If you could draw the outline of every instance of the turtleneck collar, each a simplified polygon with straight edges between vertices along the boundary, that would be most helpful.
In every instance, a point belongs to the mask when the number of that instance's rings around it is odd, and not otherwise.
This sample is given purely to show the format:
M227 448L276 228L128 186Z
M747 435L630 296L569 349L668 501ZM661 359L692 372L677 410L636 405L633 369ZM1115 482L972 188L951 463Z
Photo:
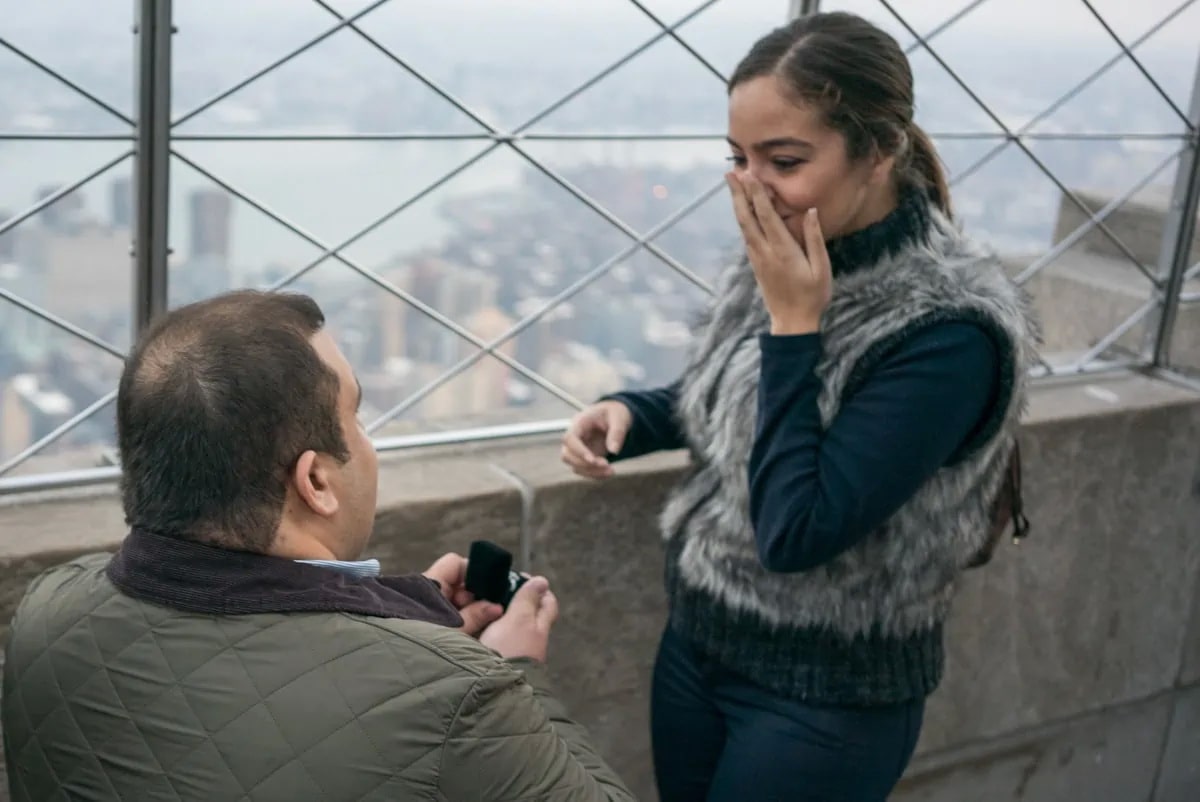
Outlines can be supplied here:
M931 224L930 202L926 195L918 189L902 189L897 207L881 220L855 232L827 241L826 246L830 257L833 276L845 275L875 265L881 260L896 253L908 245L925 239Z

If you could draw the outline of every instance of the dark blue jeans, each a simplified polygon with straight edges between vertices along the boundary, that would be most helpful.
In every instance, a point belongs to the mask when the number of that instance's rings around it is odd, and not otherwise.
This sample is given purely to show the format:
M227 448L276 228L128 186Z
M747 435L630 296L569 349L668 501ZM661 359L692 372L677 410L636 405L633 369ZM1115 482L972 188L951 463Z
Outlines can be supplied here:
M905 769L915 748L923 718L924 700L877 708L819 707L786 699L707 663L687 642L668 628L661 643L653 677L651 719L655 770L661 802L733 802L737 800L785 800L795 802L884 802Z

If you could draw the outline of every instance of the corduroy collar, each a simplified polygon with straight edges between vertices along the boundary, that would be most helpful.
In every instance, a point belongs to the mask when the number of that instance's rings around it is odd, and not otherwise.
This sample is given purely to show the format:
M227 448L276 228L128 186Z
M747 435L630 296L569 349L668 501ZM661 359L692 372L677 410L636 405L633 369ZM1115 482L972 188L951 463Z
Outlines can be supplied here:
M356 577L343 572L286 559L219 548L156 534L140 528L133 528L107 567L108 578L126 595L160 605L192 612L216 615L303 612L342 612L378 617L417 620L450 627L462 626L461 616L443 596L437 582L419 574L385 577Z

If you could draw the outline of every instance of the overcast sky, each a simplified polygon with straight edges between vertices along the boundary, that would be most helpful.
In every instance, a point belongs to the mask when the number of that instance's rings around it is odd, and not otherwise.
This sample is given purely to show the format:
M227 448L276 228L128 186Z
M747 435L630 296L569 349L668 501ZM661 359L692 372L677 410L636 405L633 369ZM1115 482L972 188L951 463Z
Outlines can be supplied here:
M364 18L364 27L398 32L428 29L445 40L449 49L473 36L508 37L530 26L559 26L572 40L589 27L608 25L598 35L648 30L651 22L626 0L390 0ZM1009 40L1026 44L1070 41L1075 46L1112 45L1082 0L986 0L957 24L950 39L957 43L986 42L989 56L994 57L994 46ZM91 43L128 41L134 0L0 0L3 33L18 42L41 40L56 48L70 48L86 37ZM229 40L241 43L254 34L266 42L294 28L309 36L336 22L331 15L311 0L174 0L177 22L186 32L219 37L222 30L230 32ZM1200 0L1090 0L1121 37L1128 42L1181 5L1189 7L1154 38L1153 49L1172 48L1192 64L1200 50ZM786 18L790 0L720 0L682 31L699 28L710 38L721 28L729 28L733 39L743 40L745 31L763 31ZM923 33L969 4L971 0L892 0L893 7ZM907 45L909 37L879 0L824 0L821 8L852 10L880 23ZM670 22L700 5L701 0L641 0L649 10ZM352 13L371 5L374 0L325 0L343 13Z

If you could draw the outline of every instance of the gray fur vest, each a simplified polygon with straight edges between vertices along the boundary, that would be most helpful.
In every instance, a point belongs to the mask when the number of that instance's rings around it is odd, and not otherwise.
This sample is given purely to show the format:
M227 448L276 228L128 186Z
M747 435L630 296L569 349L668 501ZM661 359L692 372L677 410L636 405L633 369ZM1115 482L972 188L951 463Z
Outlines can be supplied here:
M797 574L770 573L760 564L749 514L748 461L755 434L760 334L768 329L768 319L752 270L745 263L727 270L700 331L681 384L677 411L693 457L693 471L668 500L660 521L668 545L668 578L673 624L719 661L788 695L834 702L879 703L915 697L931 691L941 678L941 631L959 574L987 537L990 506L1002 483L1011 445L1025 401L1026 377L1036 336L1023 293L1008 279L997 260L974 244L940 213L922 208L923 235L903 243L872 265L857 265L836 277L832 300L822 318L819 409L826 428L881 357L902 340L929 324L951 320L976 322L993 336L1002 359L1002 391L990 421L954 464L943 467L877 531L825 565ZM905 676L880 676L872 666L891 663L885 673Z

